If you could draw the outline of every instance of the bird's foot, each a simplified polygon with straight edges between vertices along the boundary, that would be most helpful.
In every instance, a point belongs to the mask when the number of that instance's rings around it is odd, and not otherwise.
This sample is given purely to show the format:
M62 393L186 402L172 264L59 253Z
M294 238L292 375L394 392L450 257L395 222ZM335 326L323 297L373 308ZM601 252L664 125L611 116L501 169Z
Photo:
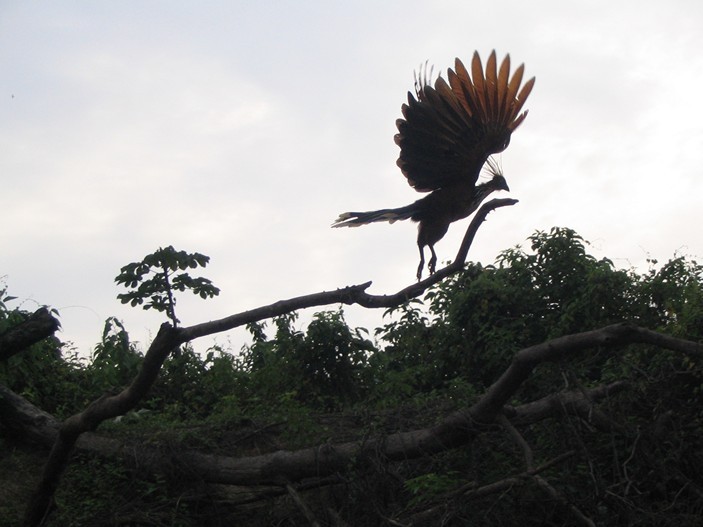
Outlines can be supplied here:
M428 266L428 270L430 275L434 274L436 270L436 265L437 259L435 255L433 253L433 255L429 262Z

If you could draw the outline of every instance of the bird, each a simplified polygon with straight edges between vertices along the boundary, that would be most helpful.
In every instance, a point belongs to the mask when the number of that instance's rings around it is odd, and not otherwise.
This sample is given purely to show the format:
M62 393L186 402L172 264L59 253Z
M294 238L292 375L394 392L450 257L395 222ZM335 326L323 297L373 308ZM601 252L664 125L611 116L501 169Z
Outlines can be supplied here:
M416 277L420 281L425 262L425 247L429 248L431 255L428 265L429 274L435 273L437 258L434 246L446 233L451 223L470 216L488 195L495 191L510 191L501 168L491 156L505 150L510 143L511 135L527 116L528 110L520 112L535 83L534 76L523 84L524 64L519 65L510 76L510 54L498 65L494 49L486 61L485 73L478 51L473 54L470 73L459 58L455 58L454 69L448 68L446 81L440 74L432 87L432 70L427 75L427 64L415 76L415 94L408 92L408 102L401 107L402 117L395 122L398 132L393 138L400 149L397 164L409 185L417 191L428 195L406 206L365 212L344 212L333 222L332 227L352 227L385 221L390 223L408 219L419 224L417 240L420 256ZM484 165L491 179L484 183L476 184Z

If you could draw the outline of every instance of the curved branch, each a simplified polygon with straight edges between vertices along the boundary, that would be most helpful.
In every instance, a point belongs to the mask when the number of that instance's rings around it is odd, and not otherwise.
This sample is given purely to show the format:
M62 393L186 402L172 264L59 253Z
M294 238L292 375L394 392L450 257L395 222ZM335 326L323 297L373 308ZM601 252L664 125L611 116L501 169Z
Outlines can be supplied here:
M560 337L519 351L506 371L487 391L481 399L472 409L471 418L479 422L491 422L537 365L544 362L552 362L563 358L568 354L578 353L595 346L609 347L632 343L645 343L703 358L703 344L669 336L627 323L619 323L595 330Z
M130 386L113 396L104 396L90 404L83 412L70 417L63 422L46 463L40 481L31 498L25 513L25 525L31 526L40 525L50 509L54 494L78 438L85 432L95 429L102 421L123 414L134 407L150 388L157 376L163 362L173 349L182 343L178 337L178 330L164 322L145 356L139 372Z
M466 232L455 261L423 280L390 295L371 295L365 291L372 283L371 281L358 285L354 285L332 291L326 291L288 299L220 319L181 329L184 342L208 335L233 329L249 323L273 317L296 310L317 306L341 303L349 305L356 304L368 308L387 308L397 306L424 293L428 288L462 269L465 263L471 245L479 228L490 212L498 208L516 204L519 201L512 199L493 199L482 206L475 214Z

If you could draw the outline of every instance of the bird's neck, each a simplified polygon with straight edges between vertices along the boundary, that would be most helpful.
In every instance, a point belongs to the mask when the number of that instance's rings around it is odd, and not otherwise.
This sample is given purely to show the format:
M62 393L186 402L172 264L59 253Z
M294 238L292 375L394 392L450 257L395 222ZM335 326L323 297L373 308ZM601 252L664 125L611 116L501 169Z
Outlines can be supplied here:
M486 183L472 187L455 189L456 192L461 194L462 198L461 201L457 201L457 203L461 203L461 208L453 213L454 218L452 221L465 218L472 214L489 194L495 190L492 185Z
M489 183L484 183L476 186L474 190L474 202L479 204L491 193L495 190L494 186Z

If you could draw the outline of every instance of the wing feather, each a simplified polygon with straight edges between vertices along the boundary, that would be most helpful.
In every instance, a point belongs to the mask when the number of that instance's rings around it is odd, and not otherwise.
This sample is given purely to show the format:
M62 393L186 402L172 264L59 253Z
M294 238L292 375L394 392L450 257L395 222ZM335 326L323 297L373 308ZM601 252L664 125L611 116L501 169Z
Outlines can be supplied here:
M408 92L408 102L401 107L403 117L395 122L398 132L394 138L401 151L397 163L410 185L419 191L425 192L457 184L475 184L481 169L489 155L502 151L506 147L512 133L526 117L527 111L518 115L534 84L534 77L521 87L524 69L521 64L510 77L510 57L506 55L499 67L494 50L489 56L484 68L478 53L472 55L471 74L457 57L453 70L448 68L446 80L440 76L432 85L426 62L415 79L415 94Z
M497 98L499 106L501 109L501 113L498 117L498 121L501 123L506 123L509 115L511 111L510 106L508 103L509 100L507 96L508 92L509 75L510 65L510 56L507 54L503 61L502 61L498 75L497 84Z
M455 95L463 107L467 109L469 115L475 115L478 107L476 103L477 99L474 86L468 73L463 63L457 58L455 62L456 73L450 69L448 71L448 76L450 84Z
M527 81L513 102L512 112L508 121L507 125L511 132L517 128L527 115L527 111L523 112L520 116L517 115L523 106L527 98L531 92L535 82L535 78L533 77Z
M477 52L474 52L472 63L472 68L473 84L475 87L475 91L479 108L479 112L481 117L484 122L488 120L488 116L486 111L487 107L485 84L483 74L483 69L480 57Z
M514 73L508 85L506 98L507 108L506 121L503 123L506 124L516 116L519 109L515 109L514 101L516 100L517 93L520 87L524 73L524 66L522 63Z
M497 76L496 55L494 49L489 56L486 66L486 75L484 88L486 92L485 98L487 105L487 115L490 120L495 120L497 117L496 113L499 109L498 103L497 82Z

